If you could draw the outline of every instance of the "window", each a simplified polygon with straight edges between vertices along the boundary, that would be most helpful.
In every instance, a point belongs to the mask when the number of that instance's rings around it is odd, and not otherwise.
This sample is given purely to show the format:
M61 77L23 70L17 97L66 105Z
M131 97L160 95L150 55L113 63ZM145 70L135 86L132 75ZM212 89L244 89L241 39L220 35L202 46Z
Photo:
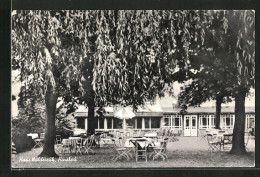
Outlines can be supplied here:
M144 118L145 124L145 129L149 129L150 128L149 123L149 119L151 118Z
M135 123L134 119L127 119L126 122L126 126L129 128L133 128L134 126L134 121Z
M197 129L196 124L196 117L192 117L192 129Z
M113 121L113 128L116 129L122 129L122 125L123 121L121 119L115 118Z
M170 128L176 128L181 129L182 127L182 116L180 115L164 115L163 119L163 123L162 127L167 128L165 127Z
M107 127L108 129L112 129L112 119L114 118L107 118Z
M142 118L137 118L137 129L142 129Z
M169 127L170 125L170 116L165 116L164 119L164 125L165 127Z
M230 114L223 114L225 115L221 115L221 124L223 129L233 129L234 125L235 116Z
M215 128L215 115L210 115L210 121L211 119L210 123L211 121L210 126L211 128Z
M214 122L215 116L213 115L199 115L199 128L202 129L207 129L214 128L215 126L214 124L215 120Z
M77 128L81 129L85 129L85 118L81 117L79 118L77 118Z
M160 117L152 117L151 120L151 128L160 128Z
M173 118L173 127L175 127L179 128L180 126L180 120L181 122L180 118Z
M99 118L99 129L104 129L104 119L103 118Z
M246 114L246 127L249 128L254 128L255 126L255 114Z

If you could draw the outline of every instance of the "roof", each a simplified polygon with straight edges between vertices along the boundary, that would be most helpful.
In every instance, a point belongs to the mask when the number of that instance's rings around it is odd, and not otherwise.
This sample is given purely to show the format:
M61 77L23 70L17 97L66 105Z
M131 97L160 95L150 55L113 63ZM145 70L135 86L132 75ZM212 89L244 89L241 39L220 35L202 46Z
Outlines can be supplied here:
M181 109L176 107L162 107L161 108L159 104L156 104L152 105L148 105L141 107L140 106L136 112L135 111L136 117L162 117L164 113L165 114L176 114L180 113ZM200 114L202 113L213 114L216 112L216 108L217 107L214 106L210 107L190 107L186 110L187 114ZM77 110L74 112L75 117L87 117L88 115L88 109L82 107ZM107 117L114 117L114 108L112 107L104 107L105 111L104 116ZM221 113L234 113L235 111L235 107L233 106L226 106L221 108ZM245 108L245 112L248 113L255 113L255 107L251 107L247 106ZM97 116L98 115L95 110L95 116ZM95 108L96 111L99 108Z
M88 110L85 106L81 105L82 106L78 106L80 107L75 111L74 116L77 117L87 117L88 115ZM105 112L104 115L106 117L112 117L114 116L113 112L113 108L111 107L104 107ZM95 115L93 116L98 116L97 110L98 110L97 106L95 109Z
M188 113L214 113L216 112L216 108L215 106L213 107L187 107L189 108L185 111ZM178 113L182 110L180 108L168 107L162 107L163 113ZM234 113L235 111L235 107L233 106L226 106L221 108L221 113ZM248 113L255 113L255 107L245 107L245 112Z

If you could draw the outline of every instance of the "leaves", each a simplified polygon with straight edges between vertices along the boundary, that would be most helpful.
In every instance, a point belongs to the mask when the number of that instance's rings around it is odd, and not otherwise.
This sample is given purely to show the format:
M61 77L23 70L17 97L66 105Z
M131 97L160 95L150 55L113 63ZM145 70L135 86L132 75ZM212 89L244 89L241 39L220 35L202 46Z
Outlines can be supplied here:
M121 10L117 11L105 10L77 11L73 10L67 11L18 11L13 15L12 44L12 68L21 70L21 79L24 80L31 75L30 83L36 95L44 96L46 86L50 84L55 87L58 94L65 97L69 95L79 96L86 100L88 94L94 94L96 105L121 104L130 104L137 105L142 104L149 99L153 99L158 95L163 95L165 84L170 84L177 80L181 82L194 77L194 73L202 72L195 77L207 79L200 83L206 87L215 88L216 86L206 83L212 78L216 78L215 84L226 86L224 79L233 84L254 83L254 67L255 63L254 42L254 11L207 11L189 10L179 11L165 10L161 11L153 10ZM88 85L92 86L86 89Z
M191 61L190 66L186 69L191 70L195 70L196 74L191 75L186 79L193 79L193 83L187 86L186 90L181 93L179 97L179 104L185 104L198 105L207 100L208 99L214 99L219 95L225 96L227 97L235 94L235 90L242 86L248 90L250 87L254 87L254 59L251 57L254 53L254 24L251 20L255 17L253 11L207 11L201 18L207 18L206 13L210 14L211 19L202 23L208 25L201 25L201 35L202 40L200 45L196 45L197 41L189 46L189 60ZM246 25L246 20L247 19L251 22ZM194 33L193 38L195 38L196 33ZM196 91L200 89L200 93ZM250 15L250 18L245 17Z

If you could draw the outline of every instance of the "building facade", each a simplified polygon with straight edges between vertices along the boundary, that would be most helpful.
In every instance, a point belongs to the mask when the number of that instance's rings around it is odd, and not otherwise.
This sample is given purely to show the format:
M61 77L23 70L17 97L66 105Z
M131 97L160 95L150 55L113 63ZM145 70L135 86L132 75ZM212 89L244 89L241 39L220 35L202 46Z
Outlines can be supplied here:
M198 136L202 134L206 130L215 128L215 107L192 107L188 108L186 112L180 115L180 109L172 107L161 107L158 105L153 105L151 106L147 106L143 108L139 108L135 113L136 116L134 118L126 120L126 127L127 131L131 132L140 131L146 132L153 131L158 131L162 129L172 129L174 130L183 136ZM96 131L114 131L119 132L123 131L123 120L114 117L115 110L110 107L105 109L106 111L104 116L100 117L96 116ZM221 113L220 124L221 129L228 130L232 131L234 126L235 120L234 107L222 107ZM87 113L87 108L80 108L75 112L74 116L77 120L77 125L75 126L79 129L84 129L87 131L88 124ZM254 128L255 116L255 107L246 107L246 118L245 131L247 131L251 128Z

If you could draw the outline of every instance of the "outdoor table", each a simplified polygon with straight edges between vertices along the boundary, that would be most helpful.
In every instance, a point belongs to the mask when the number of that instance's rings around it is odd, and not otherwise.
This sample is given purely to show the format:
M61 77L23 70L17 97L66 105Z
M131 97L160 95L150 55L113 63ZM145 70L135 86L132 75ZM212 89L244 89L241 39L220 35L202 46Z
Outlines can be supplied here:
M144 137L149 138L157 138L157 133L155 132L151 132L153 133L148 133L144 135Z
M223 151L224 149L224 145L227 144L231 144L232 142L233 141L229 138L232 138L233 134L225 133L223 132L225 131L218 133L212 132L207 134L209 134L213 136L214 134L217 138L217 142L218 141L220 145L220 151L222 146ZM225 143L225 140L231 140L231 142Z
M138 141L140 145L140 146L144 145L144 142L147 141L149 145L149 142L151 144L153 142L151 138L141 137L134 137L132 138L126 139L131 142L135 145L135 142Z
M103 138L101 139L103 143L103 148L106 144L106 146L112 145L115 146L115 141L114 141L110 138Z
M79 150L77 145L79 144L79 140L83 138L80 137L69 137L71 148L71 153L73 148L75 151L75 153ZM83 140L82 141L83 143Z
M32 139L34 139L38 138L38 134L36 133L29 133L31 134L27 134L27 136L31 136Z

